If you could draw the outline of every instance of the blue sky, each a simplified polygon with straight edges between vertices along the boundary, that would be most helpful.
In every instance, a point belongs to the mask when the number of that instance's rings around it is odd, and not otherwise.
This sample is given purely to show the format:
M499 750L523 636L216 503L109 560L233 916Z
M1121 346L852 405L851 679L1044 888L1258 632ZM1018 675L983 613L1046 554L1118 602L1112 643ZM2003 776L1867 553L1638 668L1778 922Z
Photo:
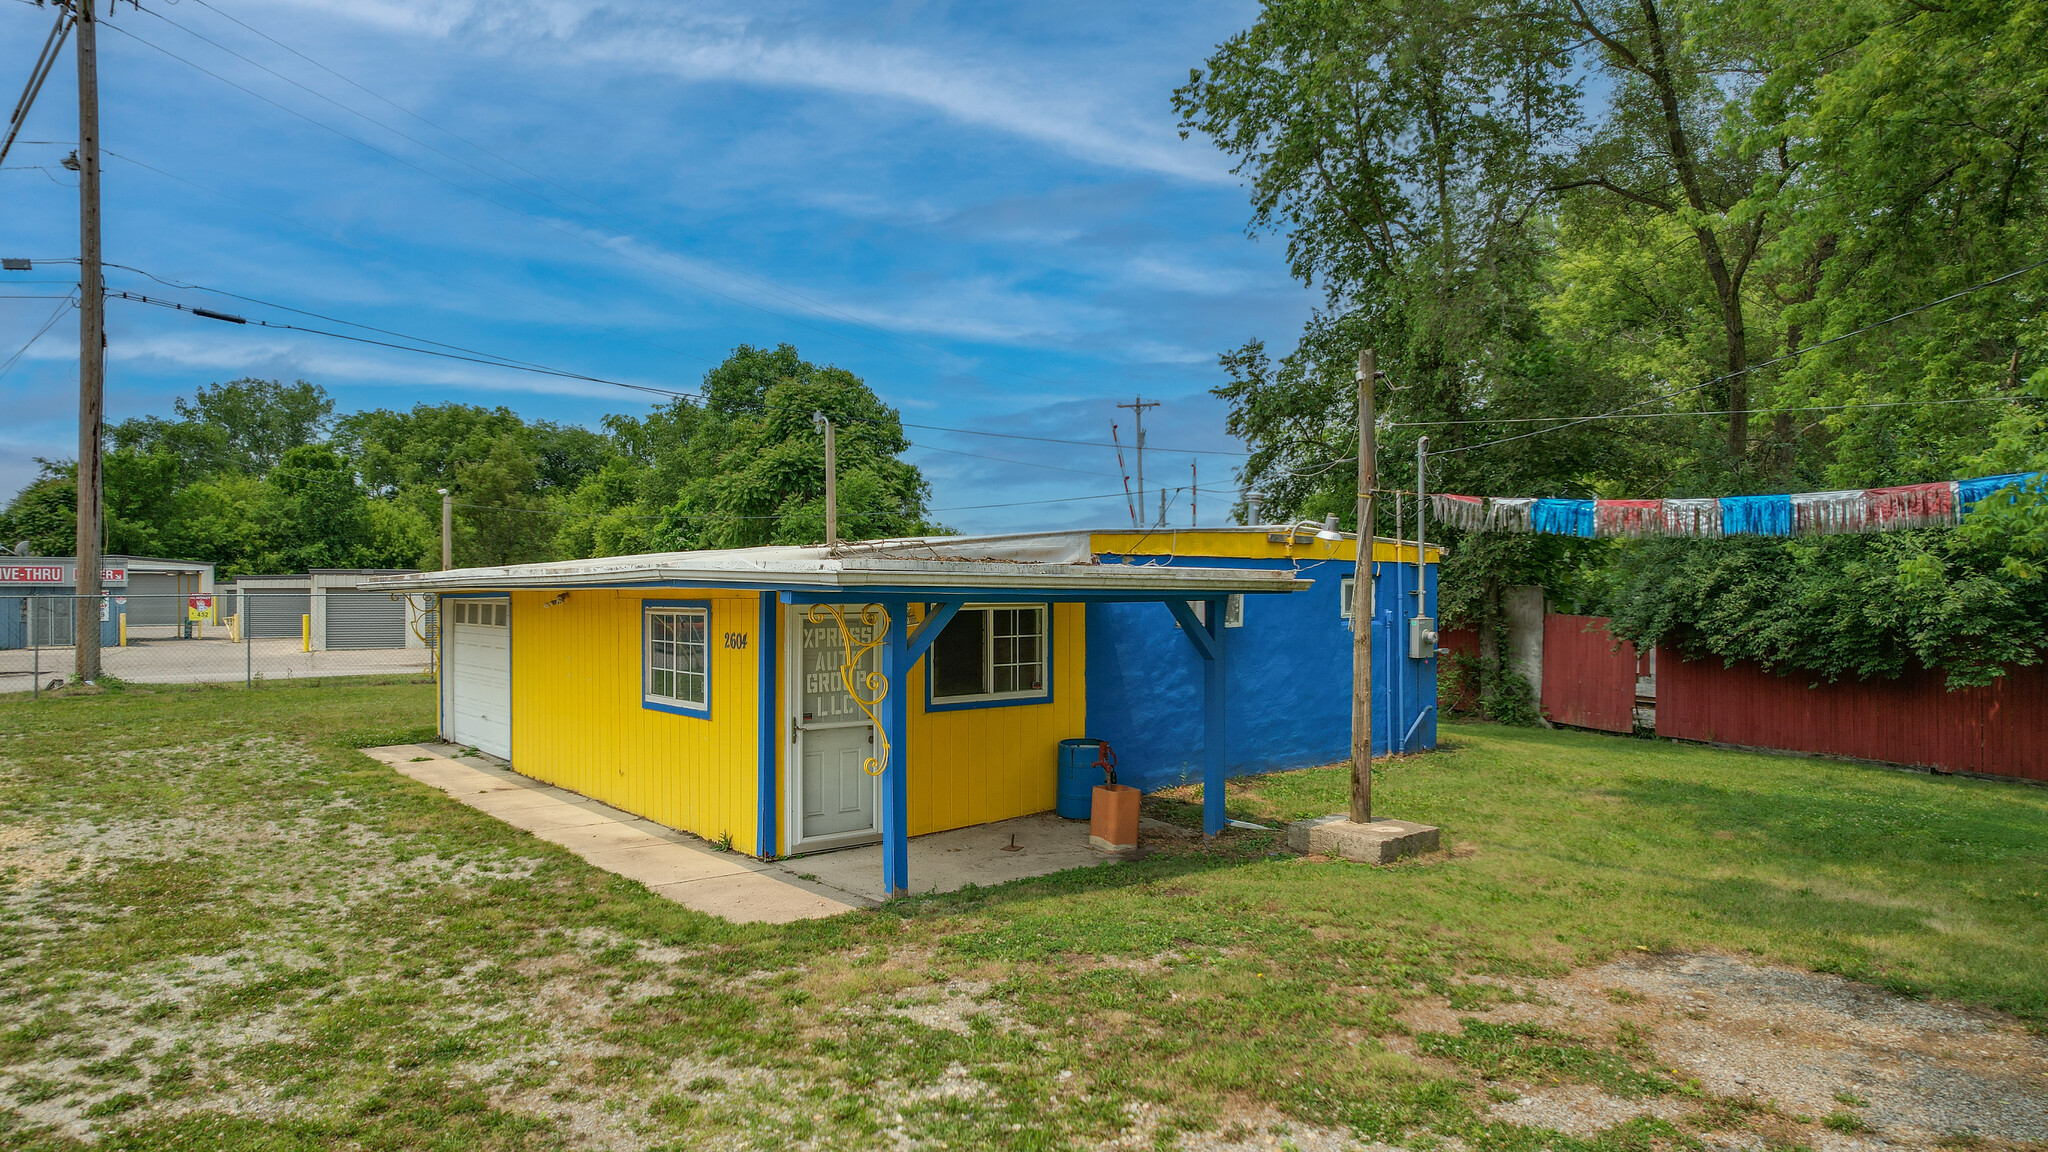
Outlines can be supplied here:
M1135 392L1163 402L1148 414L1147 474L1185 486L1193 449L1229 451L1215 355L1255 335L1288 347L1316 297L1287 278L1281 240L1245 237L1246 191L1206 141L1178 139L1169 93L1215 44L1255 18L1252 2L949 4L662 3L147 0L141 13L124 5L101 34L106 258L157 276L608 379L686 390L736 344L794 342L807 358L850 368L914 423L1100 441ZM319 382L348 410L450 400L510 406L527 417L582 423L647 406L634 392L284 332L238 327L118 301L109 304L108 420L170 412L172 398L200 384L248 375ZM1069 500L1122 489L1111 450L912 429L941 521L968 532L1114 523L1127 517L1122 500ZM76 255L76 195L60 162L76 133L68 50L22 136L0 177L0 254L52 258ZM0 382L0 489L11 493L34 474L33 458L75 451L76 334L70 312ZM0 84L11 101L53 15L46 7L0 4ZM0 298L0 362L50 318L57 300ZM110 271L108 284L289 322L290 314ZM1202 523L1221 521L1234 456L1202 455ZM65 292L62 266L0 276L7 295ZM1189 522L1184 493L1168 519Z

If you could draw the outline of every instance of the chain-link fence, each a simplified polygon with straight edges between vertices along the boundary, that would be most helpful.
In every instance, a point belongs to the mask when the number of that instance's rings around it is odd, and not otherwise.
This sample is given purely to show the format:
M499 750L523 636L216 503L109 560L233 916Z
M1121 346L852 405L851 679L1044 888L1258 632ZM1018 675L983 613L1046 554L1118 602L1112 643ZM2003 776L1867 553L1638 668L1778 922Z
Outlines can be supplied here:
M101 677L135 683L263 682L298 678L435 671L437 617L432 597L341 590L248 591L214 596L129 595L117 588L99 597L79 597L68 590L0 592L0 693L42 693L74 683L77 628L98 627L101 640Z

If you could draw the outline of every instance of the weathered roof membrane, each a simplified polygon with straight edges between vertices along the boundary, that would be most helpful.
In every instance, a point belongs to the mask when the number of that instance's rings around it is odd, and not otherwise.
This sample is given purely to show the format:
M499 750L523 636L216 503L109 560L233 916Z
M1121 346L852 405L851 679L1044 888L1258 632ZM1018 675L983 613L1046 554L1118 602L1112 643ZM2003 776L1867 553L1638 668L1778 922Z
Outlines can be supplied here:
M1238 593L1287 593L1312 584L1287 570L1100 563L1091 551L1089 532L1052 532L978 537L929 537L823 545L781 546L660 553L398 575L362 581L361 588L397 591L433 591L685 586L780 589L825 592L862 589L975 590L1017 589L1132 594L1171 592L1191 598Z

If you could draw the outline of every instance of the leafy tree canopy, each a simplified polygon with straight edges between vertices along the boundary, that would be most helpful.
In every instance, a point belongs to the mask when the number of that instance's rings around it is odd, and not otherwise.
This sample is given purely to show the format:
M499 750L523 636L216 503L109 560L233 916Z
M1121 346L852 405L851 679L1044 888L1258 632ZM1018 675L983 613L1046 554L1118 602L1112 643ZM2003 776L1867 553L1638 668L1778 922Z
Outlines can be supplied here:
M824 536L822 439L811 414L823 411L837 424L840 534L850 540L939 530L924 515L928 487L916 468L898 458L908 446L897 415L850 372L810 363L785 344L770 351L743 346L706 376L703 403L679 400L639 415L607 415L600 430L525 419L509 408L446 403L332 416L332 402L318 385L251 380L205 386L175 404L176 418L140 417L113 424L105 460L109 551L214 560L222 575L326 567L437 567L441 488L454 499L454 560L463 567L670 549L820 541ZM75 538L73 464L43 460L42 472L0 512L0 534L41 554L70 554Z
M1497 495L1642 497L1776 492L1903 483L2048 466L2048 377L2040 310L2048 271L2035 270L1925 310L1920 308L2048 255L2048 208L2040 172L2048 144L2048 3L1970 0L1940 6L1887 0L1268 0L1254 25L1221 45L1174 95L1186 131L1210 136L1251 185L1251 230L1283 232L1296 276L1325 290L1325 306L1277 362L1257 338L1222 356L1232 427L1254 449L1242 477L1281 515L1350 514L1356 441L1351 362L1361 346L1378 350L1381 489L1412 488L1415 437L1431 437L1430 489ZM1623 633L1836 674L1892 673L1908 658L1949 668L1967 682L1999 663L2037 659L2045 638L2006 622L2037 608L2048 530L2038 500L1992 511L1981 527L1877 539L1712 545L1453 538L1442 614L1489 630L1503 583L1540 582L1567 604L1614 614ZM1824 601L1829 630L1791 624L1785 605ZM1377 532L1392 532L1399 498L1379 500ZM1632 417L1573 424L1541 418L1610 412Z

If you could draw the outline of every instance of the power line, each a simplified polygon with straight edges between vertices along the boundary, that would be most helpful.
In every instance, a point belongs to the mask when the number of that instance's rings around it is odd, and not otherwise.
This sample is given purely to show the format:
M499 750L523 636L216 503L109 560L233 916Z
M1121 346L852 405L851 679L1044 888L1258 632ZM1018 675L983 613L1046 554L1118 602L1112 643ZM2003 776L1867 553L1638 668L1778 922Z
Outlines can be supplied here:
M902 422L902 427L1038 442L1105 448L1114 448L1113 443L1082 440L1036 436ZM1244 456L1251 454L1240 450L1209 450L1185 448L1155 448L1151 451L1175 454Z
M106 151L110 156L200 191L216 196L242 207L261 212L285 223L343 245L380 258L396 260L428 275L509 300L520 300L517 296L438 271L418 262L376 250L320 228L116 152ZM566 317L568 323L605 333L708 364L717 362L700 354L669 346L623 330ZM556 302L527 297L527 302L552 307L560 307ZM218 291L194 285L197 290L213 292ZM43 262L55 263L64 261L51 260Z
M167 278L133 266L108 263L112 267L132 272L173 288L200 291L271 308L464 354L452 356L429 349L366 339L307 327L238 317L234 321L277 330L297 331L379 346L541 374L615 386L658 395L703 402L703 392L630 383L557 368L284 305L240 293ZM898 427L1036 442L1112 448L1108 442L1045 437L897 421ZM180 311L195 312L193 306L176 301L130 293L117 293L114 297ZM1158 451L1180 454L1245 456L1243 451L1178 448L1154 448ZM989 460L1068 471L1084 471L1028 461L982 456ZM887 427L886 421L856 416L841 416L840 421ZM969 457L980 455L921 443L922 447ZM75 258L61 258L43 263L75 262ZM1110 476L1101 472L1086 472L1091 475Z
M65 298L66 304L60 305L43 325L18 349L3 363L0 363L0 377L4 377L35 343L53 327L65 312L70 302L76 296L75 292Z
M1880 401L1819 405L1721 410L1690 410L1636 413L1610 413L1573 417L1504 417L1490 420L1485 419L1403 422L1391 425L1399 427L1541 422L1561 420L1580 422L1615 419L1637 419L1745 414L1768 414L1909 406L1927 406L1991 402L2037 400L2043 398L2029 394L2002 395L1928 400Z
M561 378L615 386L659 395L685 396L675 390L631 383L503 359L488 358L484 355L465 355L372 339L296 325L249 319L199 308L177 302L123 291L110 294L111 298L137 302L237 324L246 324L268 329L301 332L369 345Z

